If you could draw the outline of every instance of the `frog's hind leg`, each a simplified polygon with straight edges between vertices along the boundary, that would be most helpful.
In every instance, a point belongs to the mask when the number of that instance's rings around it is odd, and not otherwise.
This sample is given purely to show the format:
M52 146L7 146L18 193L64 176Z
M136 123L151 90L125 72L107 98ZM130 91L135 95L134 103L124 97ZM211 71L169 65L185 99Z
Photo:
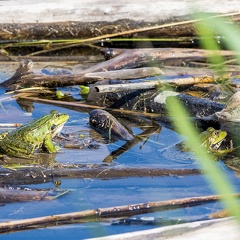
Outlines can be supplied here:
M4 139L4 141L0 143L0 152L9 156L17 157L30 158L31 156L34 152L34 147L20 140L14 139L16 140L10 140Z

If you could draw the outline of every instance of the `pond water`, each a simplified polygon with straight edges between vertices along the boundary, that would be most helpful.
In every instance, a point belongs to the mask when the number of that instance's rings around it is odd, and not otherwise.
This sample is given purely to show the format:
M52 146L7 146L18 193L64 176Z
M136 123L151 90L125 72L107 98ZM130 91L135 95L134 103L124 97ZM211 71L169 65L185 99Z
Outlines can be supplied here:
M105 179L93 178L89 179L75 178L67 178L55 179L62 182L60 188L70 190L68 194L51 201L43 201L12 203L1 206L0 222L51 215L64 213L124 205L183 198L211 195L216 193L209 186L204 176L200 174L197 175L179 176L174 175L161 177L133 177L109 179ZM73 224L1 234L0 239L40 239L47 238L48 240L55 239L82 239L103 236L120 233L149 229L161 226L161 218L163 226L167 220L172 220L177 222L180 218L183 221L190 221L207 219L208 215L223 208L219 202L213 202L191 207L159 212L144 214L131 217L132 224L121 224L115 219L110 219L100 222L90 222L77 224ZM163 126L160 132L152 134L147 141L140 142L124 153L119 156L109 167L140 167L179 169L192 169L199 168L197 161L191 153L183 152L179 151L175 145L181 141L181 137L177 133ZM2 105L0 109L0 123L23 123L49 113L53 109L69 114L70 118L64 127L62 132L71 131L83 131L87 135L91 130L88 123L88 112L79 112L55 106L33 103L34 108L31 114L21 109L15 100L4 94L5 90L1 88L0 97ZM119 141L112 143L101 143L99 149L62 149L56 156L55 161L63 163L67 162L72 163L101 164L104 158L116 149L126 143L123 141ZM237 190L240 190L239 180L233 171L228 169L221 161L217 162L223 171L232 181ZM31 185L23 185L33 188L53 188L53 182ZM138 126L134 125L132 129L135 135L142 131ZM79 91L78 86L64 90L74 92ZM6 79L11 73L2 72L2 80ZM150 221L133 221L137 219Z

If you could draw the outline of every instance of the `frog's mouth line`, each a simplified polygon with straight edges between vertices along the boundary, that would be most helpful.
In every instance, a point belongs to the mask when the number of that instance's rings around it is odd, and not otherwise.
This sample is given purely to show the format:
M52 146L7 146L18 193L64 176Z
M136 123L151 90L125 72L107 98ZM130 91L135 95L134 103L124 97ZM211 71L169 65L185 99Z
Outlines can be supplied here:
M225 139L222 140L215 144L211 144L210 148L216 150L218 150L222 144Z
M232 140L228 140L224 139L215 144L213 144L209 147L212 148L214 150L221 150L219 151L224 150L228 150L233 149L233 144Z

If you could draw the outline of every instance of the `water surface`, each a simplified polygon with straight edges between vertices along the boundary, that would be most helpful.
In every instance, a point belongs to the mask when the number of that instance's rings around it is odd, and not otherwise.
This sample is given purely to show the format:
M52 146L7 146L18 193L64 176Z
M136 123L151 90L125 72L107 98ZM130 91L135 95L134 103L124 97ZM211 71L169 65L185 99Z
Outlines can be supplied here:
M188 176L140 177L134 177L111 179L105 179L93 178L89 179L73 178L52 179L55 180L62 180L61 189L69 189L69 193L53 201L42 201L6 204L1 207L0 221L8 221L42 216L109 207L166 200L210 195L215 193L211 188L203 175L192 175ZM133 216L132 219L144 217L153 220L146 224L133 224L127 225L117 224L116 219L111 219L101 222L91 222L78 224L74 224L16 232L1 235L1 239L41 239L45 238L50 239L81 239L154 228L162 225L155 222L160 219L180 219L184 221L192 221L196 220L207 219L208 215L218 210L222 209L222 205L217 202L197 206L168 211L145 214L138 216ZM141 168L146 167L155 168L186 169L199 168L198 162L192 153L185 152L181 152L175 145L181 141L182 137L172 130L163 126L161 131L151 135L147 141L141 141L130 149L118 157L113 163L109 164L109 168L118 166L121 167L134 167ZM35 103L33 103L33 111L30 113L22 109L14 99L9 95L4 94L5 90L0 88L0 100L1 104L0 113L0 123L24 123L47 114L54 109L69 114L70 117L62 132L81 131L90 136L91 129L88 123L88 112L79 112L59 107ZM125 144L125 141L117 141L113 143L106 143L100 142L100 149L69 149L63 148L56 156L55 161L62 163L72 163L101 164L104 158L113 151ZM239 180L233 171L229 169L220 161L216 163L232 181L237 190L240 190ZM31 185L22 185L34 188L53 188L53 182ZM135 125L132 129L134 134L138 134L142 132L141 128ZM62 89L76 94L77 85L75 87ZM11 73L2 72L1 80L4 81ZM0 128L1 132L5 130Z

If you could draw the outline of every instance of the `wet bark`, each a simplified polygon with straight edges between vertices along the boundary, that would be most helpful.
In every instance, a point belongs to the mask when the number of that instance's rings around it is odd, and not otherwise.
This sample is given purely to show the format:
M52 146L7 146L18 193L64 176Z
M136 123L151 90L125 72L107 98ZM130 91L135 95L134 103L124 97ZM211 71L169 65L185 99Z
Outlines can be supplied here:
M133 49L117 50L116 54L114 49L112 53L114 57L106 61L93 66L83 71L84 72L108 71L126 68L135 68L147 66L157 66L159 67L167 65L176 66L185 66L189 63L193 61L206 61L209 54L212 54L212 51L205 50L199 49L173 48L141 48L137 49ZM226 51L218 51L217 54L227 58L232 58L235 54L231 51L224 50ZM107 52L108 55L108 49Z
M102 208L88 210L48 216L18 220L5 222L0 223L0 232L5 232L30 229L46 226L44 227L50 226L67 224L80 223L92 221L106 220L106 218L117 218L147 213L174 209L194 206L209 202L212 202L220 200L223 197L219 195L213 195L209 196L204 196L188 198L167 200L163 201L150 202L133 204ZM240 194L235 194L236 198L240 196Z
M78 74L62 75L53 76L43 75L37 75L30 72L33 66L31 60L26 60L21 62L14 76L1 84L9 90L13 90L24 87L28 87L41 86L50 87L65 86L96 82L105 79L116 79L116 75L118 75L117 79L134 79L163 74L159 68L150 68L141 71L136 69L129 70L133 68L148 67L149 65L153 66L170 65L180 65L188 63L192 61L206 61L207 55L211 53L211 52L205 50L195 49L164 48L158 48L152 49L130 49L119 51L114 55L115 57L106 61L95 65L82 71ZM234 56L234 53L230 51L222 51L217 53L228 58ZM122 69L126 69L116 73L111 71L121 70ZM104 72L102 73L95 73L97 72Z
M164 176L182 176L187 175L202 174L202 171L197 169L169 169L147 168L118 168L110 167L109 164L91 164L93 165L85 164L62 164L58 163L56 167L50 168L42 166L40 167L37 166L33 167L24 168L17 170L12 171L6 169L4 177L0 176L0 182L7 184L31 184L40 183L48 181L51 181L56 178L95 178L104 179L117 178L121 177L124 178L128 177L145 176L155 177Z
M171 84L174 86L178 86L191 85L205 83L213 83L216 81L214 77L210 76L204 76L200 77L190 77L182 78L166 79L151 81L147 81L136 83L131 83L111 84L107 84L95 85L94 88L97 92L102 93L106 93L110 92L112 93L129 91L130 90L135 91L133 90L146 89L156 89L162 87L167 84Z
M89 72L85 70L84 73L80 72L79 74L53 75L36 74L32 73L33 63L31 60L26 59L21 61L14 75L9 79L0 84L2 86L10 90L15 90L20 88L37 87L41 86L44 87L57 87L84 84L94 83L98 81L116 79L126 79L124 80L133 79L144 78L159 75L163 73L159 68L155 67L149 67L134 69L126 69L114 71L100 72Z
M155 113L159 114L159 117L167 115L166 104L172 99L170 98L176 97L183 103L186 108L186 113L189 112L193 116L208 116L222 110L225 105L208 99L196 97L185 94L178 92L167 92L160 93L155 90L143 89L145 90L140 90L120 92L99 93L95 92L94 94L89 95L88 99L87 99L89 103L97 102L99 106L105 107L111 109L123 109L136 111L148 113ZM175 107L169 104L170 108L168 110L169 116L175 112Z
M48 39L50 40L63 39L91 38L108 34L119 33L121 36L121 32L128 31L132 29L139 29L152 26L160 25L166 22L162 21L156 22L134 21L129 19L125 19L112 22L84 22L68 21L64 22L44 23L8 23L0 24L0 40L9 40L9 42L15 42L21 40L35 40ZM132 36L141 38L146 37L151 38L162 37L191 37L195 35L195 30L192 24L184 24L186 25L175 26L168 28L163 28L131 34L126 35L123 37L132 37ZM171 22L176 20L174 18L168 21ZM181 21L178 18L177 21Z
M54 191L52 190L42 190L26 188L8 187L0 187L0 203L22 202L33 201L48 200L52 200L56 198L52 195Z

